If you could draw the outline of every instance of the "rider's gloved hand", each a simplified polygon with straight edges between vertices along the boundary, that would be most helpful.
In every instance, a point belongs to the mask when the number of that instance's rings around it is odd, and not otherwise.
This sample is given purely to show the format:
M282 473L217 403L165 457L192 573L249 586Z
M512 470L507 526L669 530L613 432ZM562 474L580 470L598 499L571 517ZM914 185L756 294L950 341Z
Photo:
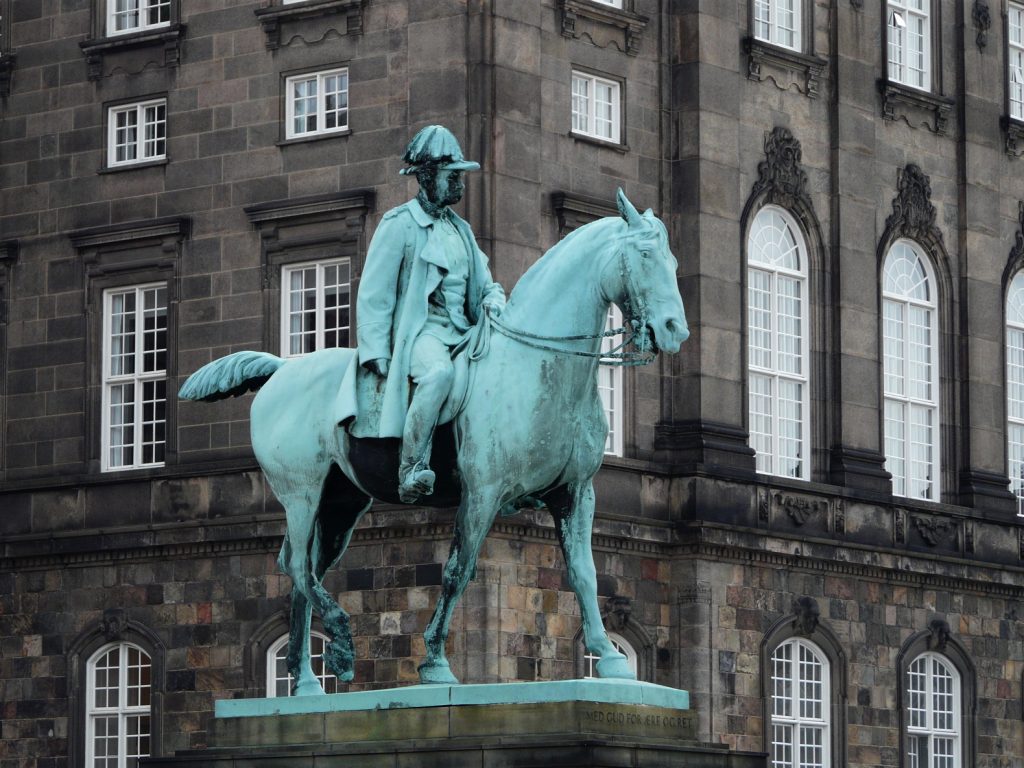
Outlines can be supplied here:
M387 378L389 367L388 358L381 358L369 361L364 364L367 369L379 376L383 378Z

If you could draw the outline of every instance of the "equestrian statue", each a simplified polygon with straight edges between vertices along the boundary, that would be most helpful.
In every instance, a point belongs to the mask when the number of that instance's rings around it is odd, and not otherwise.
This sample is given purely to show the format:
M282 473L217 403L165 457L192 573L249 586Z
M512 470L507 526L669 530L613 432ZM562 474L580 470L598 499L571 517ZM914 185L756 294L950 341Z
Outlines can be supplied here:
M480 167L464 158L456 138L442 126L427 126L412 139L403 159L421 187L416 197L384 215L372 239L357 292L357 348L326 349L286 360L264 352L239 352L211 362L190 376L178 393L182 399L212 401L259 390L251 406L252 448L271 488L286 510L287 528L278 563L293 581L288 666L296 696L324 692L310 665L309 621L315 607L330 638L323 655L328 668L342 681L353 680L354 650L348 616L322 584L324 573L340 559L372 500L458 509L439 599L424 635L426 655L419 669L421 683L454 684L445 648L453 610L475 572L479 550L496 516L539 502L550 510L581 612L585 647L597 658L598 677L635 679L624 656L609 641L601 619L591 541L595 504L593 478L602 464L608 425L596 383L598 364L635 365L649 363L660 349L674 354L689 334L665 226L649 209L641 215L620 189L617 194L619 216L600 219L571 232L528 269L508 298L493 279L469 225L450 209L464 193L463 173ZM610 304L623 311L625 328L605 330ZM602 352L602 341L622 333L626 341Z

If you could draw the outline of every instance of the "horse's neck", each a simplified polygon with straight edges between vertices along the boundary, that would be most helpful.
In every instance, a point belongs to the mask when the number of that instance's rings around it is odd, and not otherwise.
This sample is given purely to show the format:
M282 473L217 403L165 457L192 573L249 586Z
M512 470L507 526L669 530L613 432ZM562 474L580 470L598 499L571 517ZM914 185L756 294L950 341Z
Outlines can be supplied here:
M600 248L602 253L586 252L584 240L579 246L547 255L525 274L511 294L508 305L501 318L505 324L525 332L545 336L595 336L605 329L609 301L601 284L612 257L607 247ZM575 342L572 346L581 349L598 348L600 339L595 340Z

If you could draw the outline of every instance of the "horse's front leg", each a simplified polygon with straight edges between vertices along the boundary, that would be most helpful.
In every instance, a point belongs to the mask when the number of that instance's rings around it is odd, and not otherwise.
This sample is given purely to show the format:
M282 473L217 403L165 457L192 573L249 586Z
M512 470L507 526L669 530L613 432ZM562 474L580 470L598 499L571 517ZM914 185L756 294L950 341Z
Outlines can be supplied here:
M635 679L636 675L629 667L626 657L615 649L608 637L604 627L597 598L597 582L591 542L595 505L595 497L592 482L590 478L582 483L570 485L568 505L552 508L557 531L568 570L569 582L577 596L581 611L585 646L589 652L600 657L596 665L598 677L605 678Z
M444 569L442 579L442 590L432 618L424 634L426 650L426 660L419 667L420 679L422 684L455 684L459 682L452 673L446 656L445 645L454 608L475 573L479 550L496 516L499 505L494 493L464 493L456 518L454 536L449 558Z
M310 626L312 609L305 595L299 590L293 588L291 596L291 610L287 664L288 672L292 679L291 694L297 696L322 694L323 690L319 681L312 669L310 657ZM274 684L268 680L268 685Z

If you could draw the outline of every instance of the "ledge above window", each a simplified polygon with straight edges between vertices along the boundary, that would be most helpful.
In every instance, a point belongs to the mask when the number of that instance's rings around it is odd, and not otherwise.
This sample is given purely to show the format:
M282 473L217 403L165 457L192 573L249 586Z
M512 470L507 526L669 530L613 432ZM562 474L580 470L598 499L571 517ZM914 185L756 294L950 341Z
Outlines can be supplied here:
M340 15L345 17L345 28L334 30L342 34L359 35L363 30L363 11L367 0L305 0L281 4L279 0L275 0L274 4L267 7L258 8L254 12L266 36L266 46L268 50L275 50L282 46L281 28L282 24L331 15ZM321 32L316 38L320 40L325 32Z
M163 48L163 56L162 65L166 67L177 67L180 61L180 42L184 35L186 28L185 24L173 24L169 26L139 32L86 40L79 44L86 58L88 76L89 80L97 80L103 76L104 57L112 54L147 48Z
M1019 157L1024 156L1024 121L1014 118L1009 115L1004 115L1001 119L1002 128L1005 134L1005 149L1008 154L1014 157Z
M895 120L902 117L913 127L923 126L937 135L946 135L950 117L955 101L940 95L899 84L886 79L879 79L878 85L882 98L882 114L884 119Z
M819 90L821 77L828 64L826 60L816 56L780 47L753 37L746 37L744 41L744 48L748 55L748 79L762 81L769 78L782 90L788 90L791 85L796 85L798 90L809 98L817 98L820 94Z
M568 38L580 38L584 32L601 48L614 41L601 44L586 30L581 29L578 20L583 19L598 27L611 27L621 31L624 37L623 43L614 40L615 46L630 56L637 56L643 38L643 34L649 19L626 8L620 8L588 0L562 0L561 11L561 34ZM633 5L629 0L625 0L624 5Z

